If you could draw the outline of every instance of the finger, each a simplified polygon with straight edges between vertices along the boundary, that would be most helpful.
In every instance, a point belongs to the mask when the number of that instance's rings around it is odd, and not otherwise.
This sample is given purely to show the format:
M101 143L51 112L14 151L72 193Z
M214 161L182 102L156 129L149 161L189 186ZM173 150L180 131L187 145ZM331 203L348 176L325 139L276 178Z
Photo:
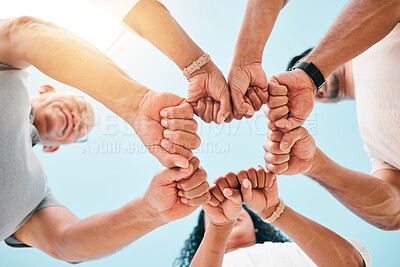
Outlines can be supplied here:
M248 103L246 103L246 102L243 95L241 93L239 89L233 90L235 89L231 89L231 93L232 101L234 109L238 114L242 115L247 114L245 115L251 116L254 114L254 110L252 106Z
M214 104L213 109L213 121L219 124L221 123L218 123L218 116L217 116L220 109L220 102L216 101L214 101L213 106Z
M188 149L197 149L200 145L201 141L198 135L182 131L174 131L167 129L165 129L163 133L164 138L168 139L174 143L184 147Z
M211 206L216 207L220 205L220 201L211 193L211 197L209 203Z
M276 121L281 120L281 118L288 114L289 110L287 106L281 106L283 107L273 108L275 109L270 109L267 115L267 118L271 121ZM277 126L279 127L280 126L276 124L276 126Z
M270 188L273 184L273 183L276 178L276 177L271 171L267 171L265 175L266 176L265 180L265 184L264 187L266 188Z
M162 148L172 154L177 154L181 155L189 160L190 159L194 156L193 155L192 151L181 146L175 144L171 141L167 139L163 139L160 144Z
M254 189L255 188L257 187L257 176L256 172L254 168L249 168L246 170L248 178L250 181Z
M224 177L220 177L218 178L213 182L219 187L219 188L222 193L225 188L229 188L229 185Z
M233 172L228 172L230 173L227 173L224 177L228 184L230 188L239 188L239 184L236 176Z
M242 183L244 179L248 179L247 172L243 170L239 171L237 174L237 178L239 183L242 184Z
M225 123L229 123L233 120L234 116L233 117L233 112L230 112L230 113L226 119L225 118Z
M235 189L229 188L225 188L227 189L224 189L223 193L226 198L230 200L239 207L241 207L243 202L242 197L239 191Z
M246 92L246 96L249 98L254 109L256 111L260 110L262 105L261 100L260 100L252 87L249 87L248 91Z
M253 88L255 92L260 100L262 104L266 104L268 100L268 94L267 92L263 92L260 88L256 87Z
M180 180L177 184L177 188L178 188L184 191L189 191L194 189L201 185L206 179L207 178L207 174L203 168L199 168L190 178Z
M197 105L196 103L191 103L195 113L198 117L203 118L204 114L205 114L206 106L204 98L202 98L197 101Z
M249 204L251 202L252 198L252 185L249 179L244 179L241 184L241 193L243 198L243 202L246 204Z
M264 188L265 184L265 171L262 167L258 166L256 169L257 179L257 187L260 188Z
M276 77L271 77L269 81L269 86L268 88L270 96L283 96L287 95L288 91L286 86L282 85L280 85L278 81L274 78Z
M272 121L267 120L267 125L268 129L273 131L280 130L280 128L275 125L275 122L270 122Z
M207 123L211 123L213 118L213 102L211 98L209 97L207 97L206 100L206 108L205 113L203 117L203 120Z
M234 109L234 114L233 114L235 119L237 120L241 120L244 116L243 114L239 113L235 110Z
M213 196L214 197L220 202L224 201L225 199L225 198L222 192L218 186L215 183L210 186L210 192ZM221 176L220 178L222 178Z
M288 154L278 155L267 152L265 153L264 154L264 159L265 161L270 163L276 165L282 164L288 161L289 161L290 155Z
M274 142L279 142L281 141L284 134L283 132L279 130L274 130L276 131L269 131L268 134L268 139Z
M280 148L280 142L272 142L272 141L268 139L264 142L263 147L265 151L273 154L282 155L288 154L288 151L290 150L284 151L283 152Z
M248 97L248 96L245 95L244 98L245 102L250 106L253 108L252 105L251 101ZM244 117L247 118L251 118L253 115L245 114L244 113ZM254 110L253 113L254 114Z
M178 195L187 199L191 199L199 197L209 191L209 185L207 181L205 181L197 187L193 189L187 191L185 190L178 190ZM192 178L193 177L189 178L192 179Z
M266 166L265 164L266 169L277 175L278 175L284 172L288 169L288 162L282 163L284 164L276 165L266 162Z
M288 97L286 96L270 96L268 101L267 104L270 109L276 108L279 107L286 105L287 105L288 101Z
M175 107L169 107L165 108L160 111L160 116L164 118L173 119L189 119L193 118L194 114L192 106L189 103L185 102Z
M287 132L299 127L303 124L304 120L293 117L291 117L287 118L277 119L276 126L280 128L282 131Z
M205 194L199 197L191 199L187 199L183 197L181 197L181 202L187 205L192 206L198 206L209 203L209 202L211 199L211 194L208 192L205 193Z
M281 141L280 146L281 150L288 150L293 146L295 142L303 138L308 132L302 126L284 134Z
M219 124L222 124L231 114L232 107L231 104L231 100L229 92L229 89L226 87L225 93L222 96L220 100L220 108L217 115L217 121L215 121Z
M161 125L165 128L167 128L174 131L179 130L191 133L196 133L198 126L197 122L193 119L166 119L164 117L161 121Z
M189 166L190 164L193 168L193 172L197 171L198 167L199 169L200 164L200 160L196 157L192 157L189 161Z
M181 155L177 154L172 154L167 151L160 146L162 145L155 147L154 147L148 150L152 153L152 154L156 156L157 159L159 159L160 163L166 167L169 168L179 167L180 168L186 168L189 166L189 162L187 158Z

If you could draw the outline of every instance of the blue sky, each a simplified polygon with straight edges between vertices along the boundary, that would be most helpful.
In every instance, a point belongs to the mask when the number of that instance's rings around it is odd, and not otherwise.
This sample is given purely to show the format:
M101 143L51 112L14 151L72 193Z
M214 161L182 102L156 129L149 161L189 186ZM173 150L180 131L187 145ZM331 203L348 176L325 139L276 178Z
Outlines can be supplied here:
M99 212L112 210L143 194L156 171L162 168L155 158L146 151L133 131L121 120L99 103L95 102L99 117L98 124L91 133L88 143L69 145L52 154L45 154L36 146L35 151L42 162L54 196L79 217L84 218ZM320 186L303 175L278 177L280 195L291 208L333 230L342 236L360 240L371 253L373 266L396 266L400 261L398 250L400 243L400 232L386 232L371 226L354 215L345 208ZM263 60L263 67L268 76L282 72L291 57L316 44L345 3L343 0L309 1L292 0L281 13L266 47ZM171 0L165 3L177 20L202 49L209 53L216 64L226 76L228 70L246 1L208 0L199 1L189 0L183 1ZM264 164L262 144L265 140L267 128L261 111L251 119L233 122L228 125L218 126L214 124L208 125L199 121L199 134L202 139L202 145L195 154L200 158L202 167L207 171L210 183L215 178L228 172ZM370 163L358 131L354 102L349 101L338 104L316 104L313 113L305 124L316 140L318 147L339 164L358 171L369 173ZM132 35L110 56L133 78L150 88L159 91L170 91L186 97L187 84L179 69L164 55L138 36ZM97 261L85 263L84 266L170 266L177 255L184 241L194 226L198 210L192 215L156 230L115 254ZM12 249L1 243L0 248L0 266L67 266L67 264L54 259L35 249ZM30 94L34 95L39 84L48 83L62 90L75 90L60 84L31 68L32 74L29 81ZM90 31L101 36L103 25L90 20ZM52 8L44 6L42 10L53 12ZM3 11L1 16L8 16Z

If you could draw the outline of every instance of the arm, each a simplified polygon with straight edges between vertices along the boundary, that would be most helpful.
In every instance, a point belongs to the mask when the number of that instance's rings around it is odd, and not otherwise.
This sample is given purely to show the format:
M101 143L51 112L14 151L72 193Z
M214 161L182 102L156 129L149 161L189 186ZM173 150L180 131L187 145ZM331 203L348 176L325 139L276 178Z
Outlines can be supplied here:
M364 266L363 259L356 249L342 237L313 221L295 212L287 206L279 218L275 220L272 224L284 232L310 257L317 266ZM261 218L265 219L271 216L279 204L277 183L276 176L269 172L265 172L262 168L258 167L257 169L248 169L246 172L242 171L238 173L238 180L241 181L241 190L244 202L248 207L258 214Z
M79 89L87 93L99 101L131 125L149 151L166 167L187 167L189 158L184 155L192 155L190 150L199 146L200 140L193 130L187 131L178 126L173 132L165 132L166 128L161 125L161 116L176 120L180 124L194 124L192 107L187 103L185 99L171 93L161 93L150 90L132 79L106 56L84 40L72 33L53 24L29 17L21 17L12 19L0 20L0 61L16 68L24 68L31 64L47 75L61 82ZM176 153L177 149L169 150L161 145L164 138L168 141L173 140L174 146L179 145L181 153Z
M235 118L240 119L244 116L251 117L255 112L261 108L261 104L265 104L263 95L268 96L268 85L267 78L261 66L262 58L265 45L269 37L281 8L285 4L283 0L248 0L239 34L235 46L233 58L228 76L228 82L230 87L235 114Z
M236 177L233 173L229 173L224 177L218 177L210 188L211 196L210 203L204 204L203 207L205 214L209 220L206 227L206 231L203 239L190 265L192 267L198 267L202 266L213 267L213 266L218 267L222 265L223 259L226 249L228 238L239 215L242 207L242 197L237 189L238 185Z
M176 21L167 9L159 1L145 0L140 0L127 15L124 19L125 24L151 43L167 56L182 70L205 53L188 35ZM222 74L211 60L199 70L193 73L188 79L189 84L188 97L189 102L196 102L200 99L209 96L216 101L221 102L220 110L218 114L218 118L215 122L221 123L229 116L231 108L228 86ZM206 122L211 122L207 119Z
M328 77L335 69L363 52L386 36L400 21L400 2L397 0L382 1L378 0L351 0L345 7L313 50L303 61L308 62L313 62L320 70L324 77Z
M312 169L306 175L316 181L329 191L332 195L353 212L366 221L382 229L389 230L396 230L400 229L400 173L392 170L381 170L376 172L373 176L345 168L337 164L326 156L324 153L317 149L313 159Z
M69 262L78 262L91 260L106 256L118 250L151 231L171 221L182 218L190 214L200 205L210 200L209 188L205 171L199 168L199 160L195 157L191 159L188 171L183 171L179 169L166 169L157 173L154 177L144 195L116 210L102 213L80 220L64 207L47 207L35 213L14 235L19 240L24 243L37 248L54 257ZM185 189L177 189L178 182L183 182ZM182 200L181 195L185 195L185 200Z
M286 206L282 215L272 224L281 230L299 246L313 261L318 266L364 266L364 261L357 249L342 237L323 226L294 211Z

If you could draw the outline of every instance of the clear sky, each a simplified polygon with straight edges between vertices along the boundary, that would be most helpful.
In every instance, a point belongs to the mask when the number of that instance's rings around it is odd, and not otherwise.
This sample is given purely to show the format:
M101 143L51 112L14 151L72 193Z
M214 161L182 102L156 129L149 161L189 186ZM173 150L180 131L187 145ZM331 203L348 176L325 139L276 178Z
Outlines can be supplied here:
M35 151L43 164L53 193L60 201L81 219L97 213L114 209L143 194L156 171L162 168L156 159L148 153L130 127L100 104L95 102L99 117L98 124L90 134L88 143L68 145L51 154L42 153L39 146L35 147ZM284 176L278 177L280 195L290 207L342 235L361 241L371 253L373 266L399 266L400 232L386 232L371 226L351 213L321 187L303 175L297 175L292 177ZM225 75L228 70L235 41L244 11L245 1L211 0L169 0L166 5L177 20L202 49L208 52ZM291 57L316 44L346 1L342 0L308 1L292 0L281 13L266 47L262 65L268 76L283 71ZM228 172L264 164L262 144L266 138L266 125L261 111L251 119L245 119L220 126L214 124L208 125L199 121L202 144L195 154L208 174L209 181ZM370 163L358 131L354 102L344 102L339 104L316 104L313 113L305 124L314 137L320 149L342 166L369 173ZM3 4L0 13L1 18L25 14L41 16L61 24L93 42L104 51L123 30L104 13L82 0L80 9L77 1L50 1L35 1L35 5L31 7L26 3L34 1L11 1L0 0ZM138 36L132 35L110 56L133 78L150 88L159 91L170 91L186 97L187 84L179 69L164 55ZM115 254L103 259L86 263L82 266L170 266L194 226L199 210L190 216L156 230ZM0 266L58 267L68 264L53 259L36 249L12 249L1 243L0 248ZM60 84L31 68L32 74L29 81L30 94L35 95L37 86L47 83L63 90L74 91L70 88Z

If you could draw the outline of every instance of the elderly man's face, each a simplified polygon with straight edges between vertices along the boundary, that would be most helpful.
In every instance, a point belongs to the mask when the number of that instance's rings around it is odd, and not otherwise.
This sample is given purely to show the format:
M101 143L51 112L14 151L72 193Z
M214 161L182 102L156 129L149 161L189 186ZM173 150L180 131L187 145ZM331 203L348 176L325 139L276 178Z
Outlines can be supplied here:
M315 98L316 101L328 103L335 103L347 99L351 98L349 95L351 89L352 91L352 87L350 84L349 75L352 75L352 68L348 65L352 63L351 62L344 64L339 67L327 78L324 86L316 93Z
M32 98L31 102L35 109L35 117L34 124L37 129L42 140L45 145L57 146L61 144L67 144L75 141L87 134L94 122L94 110L91 104L86 101L83 97L65 93L58 93L50 86L41 86L39 89L41 95Z

